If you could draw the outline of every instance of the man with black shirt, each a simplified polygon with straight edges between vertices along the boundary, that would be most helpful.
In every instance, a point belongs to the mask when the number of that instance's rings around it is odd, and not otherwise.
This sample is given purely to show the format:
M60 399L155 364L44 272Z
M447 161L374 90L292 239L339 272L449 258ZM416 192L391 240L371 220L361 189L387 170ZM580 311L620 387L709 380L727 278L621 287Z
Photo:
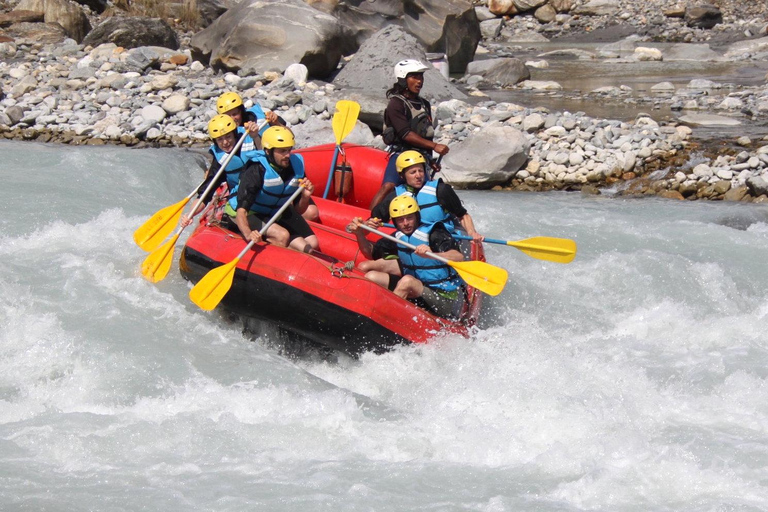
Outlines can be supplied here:
M355 233L361 252L368 257L374 257L377 249L382 258L361 264L360 268L366 271L367 278L388 289L403 299L419 299L437 315L445 317L457 317L463 302L463 282L452 268L439 260L427 256L428 251L447 260L456 262L465 260L455 240L441 223L423 224L420 219L419 205L411 195L401 195L392 200L389 206L389 215L398 231L394 234L396 238L416 247L411 249L399 244L394 248L384 239L372 244L365 236L365 230L358 227L363 224L376 229L382 224L378 218L365 221L356 217L346 229ZM396 249L397 259L392 259L391 255Z
M269 229L266 234L268 241L277 245L288 246L297 250L308 252L318 248L318 240L301 214L308 208L314 185L305 177L303 156L291 153L295 143L294 137L289 129L279 126L272 126L262 134L263 151L257 152L258 156L252 159L241 174L235 197L230 198L230 207L236 211L235 222L245 239L257 242L261 241L260 229L293 194L300 185L304 187L303 192L295 201Z

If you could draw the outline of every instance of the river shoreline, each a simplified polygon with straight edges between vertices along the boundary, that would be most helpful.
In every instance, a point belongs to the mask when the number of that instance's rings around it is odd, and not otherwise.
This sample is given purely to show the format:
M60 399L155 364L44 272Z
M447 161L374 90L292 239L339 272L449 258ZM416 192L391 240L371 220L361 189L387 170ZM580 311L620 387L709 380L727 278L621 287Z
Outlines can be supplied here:
M609 189L621 195L656 195L668 198L768 202L768 128L761 119L768 110L768 85L730 83L679 75L674 83L632 77L637 70L652 69L646 58L659 60L656 67L693 47L662 46L637 36L638 27L627 22L620 30L609 24L612 17L571 17L571 31L561 28L551 44L566 46L558 51L531 52L543 34L551 34L558 24L541 25L529 18L518 16L504 21L501 37L484 38L475 59L502 59L515 52L535 60L527 62L533 78L507 87L470 74L450 81L468 96L466 100L433 101L437 121L436 140L452 148L444 163L446 180L461 188L532 191L577 190L594 195ZM0 43L0 79L4 96L0 96L0 137L11 140L80 145L117 145L140 148L188 148L203 151L210 145L205 126L215 111L215 100L223 91L235 90L247 101L278 112L296 133L303 146L334 142L330 126L336 100L348 99L351 92L343 87L293 74L266 73L254 76L217 72L192 59L188 48L175 51L157 47L125 49L106 43L91 49L67 40L60 44ZM504 172L504 180L465 179L450 169L462 151L472 151L470 142L486 136L494 151L503 151L511 132L519 139L524 165ZM768 66L768 56L759 43L739 47L738 24L734 22L714 35L724 56L748 66ZM689 30L676 21L662 20L654 30L665 28L668 40L689 39L696 44L713 35L701 30ZM347 142L384 148L373 121L370 127L360 123ZM595 82L567 82L578 68ZM487 166L486 154L468 155L480 170ZM615 112L622 116L599 117L589 113L589 106L605 108L605 115ZM619 68L619 79L600 73Z

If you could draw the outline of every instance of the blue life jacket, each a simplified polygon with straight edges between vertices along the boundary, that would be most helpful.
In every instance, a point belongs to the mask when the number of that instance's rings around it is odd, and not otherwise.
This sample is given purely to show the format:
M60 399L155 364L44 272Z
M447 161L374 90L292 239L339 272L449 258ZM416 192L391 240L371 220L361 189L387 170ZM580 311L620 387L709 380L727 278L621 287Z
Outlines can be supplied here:
M437 186L441 179L427 181L419 191L414 196L419 206L421 222L428 225L441 222L449 232L453 232L455 228L453 221L453 216L442 207L437 199ZM404 184L400 184L395 187L395 193L397 196L404 194L414 195L412 191Z
M258 103L254 103L252 107L246 110L247 113L251 113L256 118L256 122L266 119L265 113L261 107ZM269 124L265 124L259 131L259 135L263 135L264 132L270 127Z
M305 177L303 156L299 154L290 154L290 164L294 172L294 177L286 183L282 179L279 174L270 164L264 151L255 151L250 159L258 162L264 167L263 186L258 193L250 210L259 215L272 215L282 206L299 187L299 180ZM229 203L233 210L237 210L237 186L232 193Z
M448 265L435 259L418 255L410 249L398 244L398 254L404 274L414 276L427 287L450 292L460 288L461 281L456 272ZM399 231L394 234L399 239L416 246L429 244L429 237L436 224L427 225L423 224L409 236Z
M230 191L237 186L239 182L240 174L246 163L252 155L254 151L248 152L243 151L244 144L237 153L233 155L226 167L225 171L227 183ZM209 151L220 165L226 159L229 154L222 150L214 143L210 147ZM237 138L241 137L243 128L238 128ZM250 138L248 136L246 140Z

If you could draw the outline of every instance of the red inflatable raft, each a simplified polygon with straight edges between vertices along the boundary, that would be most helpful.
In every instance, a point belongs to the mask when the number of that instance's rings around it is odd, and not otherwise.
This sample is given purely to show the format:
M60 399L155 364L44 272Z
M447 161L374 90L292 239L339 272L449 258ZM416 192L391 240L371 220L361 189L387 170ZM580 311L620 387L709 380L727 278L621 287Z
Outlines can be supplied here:
M367 218L371 212L365 208L380 185L387 159L387 153L369 147L345 145L337 160L338 167L345 163L352 171L346 173L347 191L344 197L345 204L335 201L337 189L332 184L329 199L315 198L320 214L319 222L310 223L320 242L320 257L266 244L258 244L238 262L232 286L220 306L241 316L265 321L315 342L353 355L369 350L379 351L403 342L423 343L443 333L456 333L466 336L479 315L482 298L481 292L469 287L461 315L456 321L440 318L368 280L356 269L349 270L345 263L363 261L354 236L344 231L345 226L356 216ZM182 252L180 267L183 276L195 283L212 269L233 260L246 244L240 235L222 227L218 221L222 211L211 210L187 241ZM316 195L323 195L335 146L326 145L299 150L304 157L308 176L315 185ZM473 242L463 246L466 259L484 260L482 245Z

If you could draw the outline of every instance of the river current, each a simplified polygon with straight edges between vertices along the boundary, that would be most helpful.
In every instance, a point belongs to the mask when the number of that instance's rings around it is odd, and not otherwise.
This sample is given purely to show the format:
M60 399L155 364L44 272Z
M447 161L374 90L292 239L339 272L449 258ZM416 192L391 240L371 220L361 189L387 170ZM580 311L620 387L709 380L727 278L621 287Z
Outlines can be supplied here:
M765 510L768 506L768 302L768 206L557 193L459 192L480 232L490 237L516 240L541 235L575 239L580 252L567 266L533 259L509 246L487 245L488 262L509 269L511 279L502 295L487 300L480 327L470 340L450 336L425 346L405 346L381 355L365 354L358 360L284 357L277 334L266 330L256 341L242 335L240 325L218 312L204 313L187 299L189 287L175 268L157 286L143 280L138 269L145 255L132 241L132 232L154 212L185 197L201 180L200 160L192 152L0 142L0 177L0 510L61 511L423 510L512 511L642 511Z

